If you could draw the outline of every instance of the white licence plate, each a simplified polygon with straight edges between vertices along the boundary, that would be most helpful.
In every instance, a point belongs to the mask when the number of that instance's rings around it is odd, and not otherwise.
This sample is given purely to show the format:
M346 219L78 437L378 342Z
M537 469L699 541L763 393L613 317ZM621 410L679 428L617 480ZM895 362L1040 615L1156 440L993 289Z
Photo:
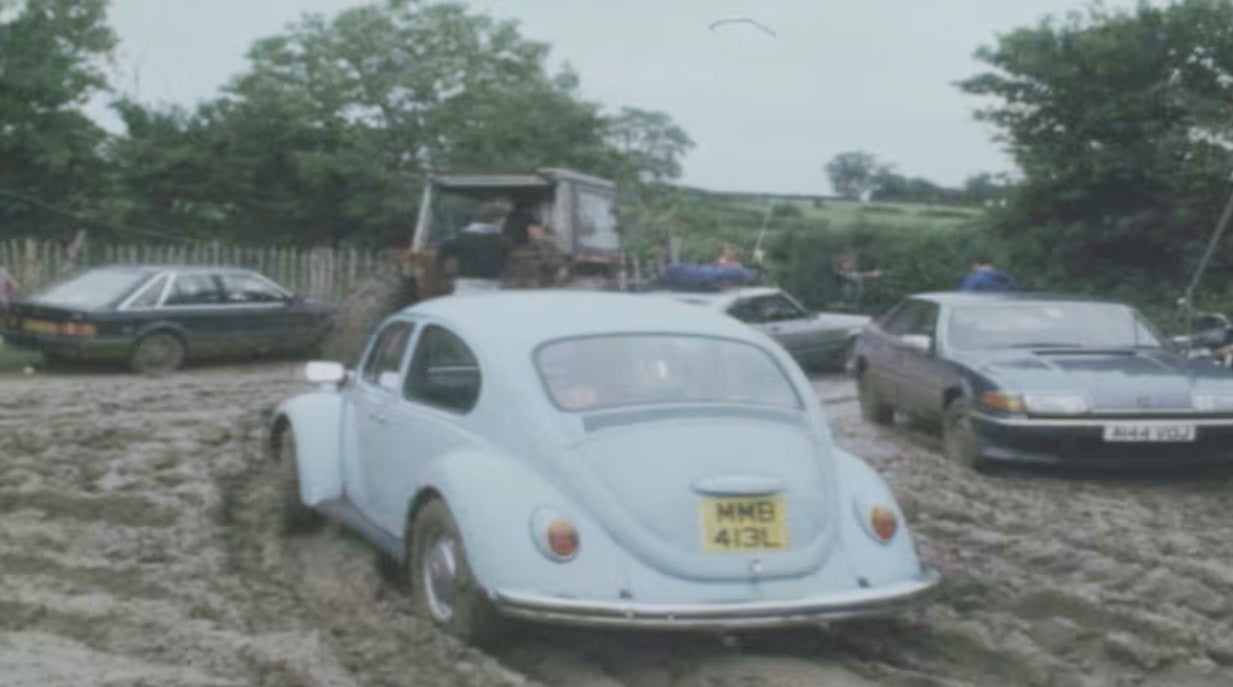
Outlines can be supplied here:
M1193 424L1175 423L1138 423L1129 422L1106 424L1104 428L1104 441L1109 442L1193 442L1196 438L1196 428Z

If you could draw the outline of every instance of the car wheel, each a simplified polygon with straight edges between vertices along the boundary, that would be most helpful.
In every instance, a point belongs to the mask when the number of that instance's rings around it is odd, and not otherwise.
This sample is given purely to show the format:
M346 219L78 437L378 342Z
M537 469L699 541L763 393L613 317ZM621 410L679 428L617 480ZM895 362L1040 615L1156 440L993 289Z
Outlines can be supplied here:
M182 340L177 336L169 332L155 332L140 339L131 353L129 359L129 367L135 372L147 374L164 374L175 370L183 363L186 351Z
M987 461L982 457L981 441L972 424L967 400L961 397L952 400L946 409L943 424L943 439L945 452L948 458L958 464L981 470L987 468Z
M449 633L476 646L489 645L502 636L505 626L485 592L480 588L469 566L465 549L457 524L443 501L435 500L423 505L414 519L408 551L405 576L411 586L412 598L417 608Z
M292 428L287 425L278 436L275 458L279 469L279 501L281 526L284 533L289 534L304 533L319 528L323 521L322 516L304 504L301 498L296 445Z
M872 380L868 369L858 372L857 382L858 392L862 416L866 420L874 424L885 425L893 422L894 408L884 400Z

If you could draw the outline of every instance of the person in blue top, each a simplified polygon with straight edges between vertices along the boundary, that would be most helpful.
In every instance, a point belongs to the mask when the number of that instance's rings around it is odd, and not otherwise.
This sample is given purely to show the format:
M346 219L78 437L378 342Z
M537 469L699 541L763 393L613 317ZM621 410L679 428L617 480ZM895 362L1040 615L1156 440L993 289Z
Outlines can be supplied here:
M1011 275L996 268L992 260L985 257L980 257L973 260L971 271L963 278L958 287L957 291L998 292L1013 291L1019 288Z

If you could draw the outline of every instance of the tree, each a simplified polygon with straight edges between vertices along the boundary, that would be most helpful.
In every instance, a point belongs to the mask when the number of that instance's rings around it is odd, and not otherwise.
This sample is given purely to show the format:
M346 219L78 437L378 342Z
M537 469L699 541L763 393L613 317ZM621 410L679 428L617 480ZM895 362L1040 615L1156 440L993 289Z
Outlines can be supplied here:
M838 154L824 167L835 193L845 198L856 199L864 198L876 189L881 178L890 173L891 167L879 163L874 155L859 151Z
M1087 12L1013 31L976 53L992 69L959 83L964 91L999 101L977 115L998 128L1025 177L1013 192L998 224L1004 239L1024 262L1044 270L1045 281L1061 282L1083 274L1092 287L1154 288L1185 279L1224 198L1233 147L1233 3L1228 0L1184 0L1160 8L1143 3L1131 12L1105 10L1097 5Z
M623 177L632 182L660 182L678 178L681 173L680 159L694 146L694 142L681 127L674 123L666 113L623 106L618 114L608 119L606 125L606 140L622 156Z
M106 23L106 0L28 0L20 7L11 0L0 0L0 236L22 234L49 236L71 234L78 220L72 218L86 214L102 194L106 175L100 148L107 134L79 110L92 95L108 88L100 63L114 48L116 38Z
M513 22L496 21L453 4L424 5L406 0L391 0L343 11L332 20L310 15L279 35L256 42L249 52L250 69L233 80L220 97L189 115L127 107L128 139L115 154L136 164L125 173L127 192L142 199L133 210L152 218L176 218L228 236L303 243L351 241L377 245L404 242L410 237L421 187L429 171L444 169L498 170L570 165L604 175L620 171L620 158L606 141L607 124L597 105L579 99L577 77L569 70L553 74L546 68L547 45L522 38Z
M962 193L967 201L977 203L984 203L1003 199L1008 191L1009 183L1004 175L997 175L985 172L972 175L965 180Z

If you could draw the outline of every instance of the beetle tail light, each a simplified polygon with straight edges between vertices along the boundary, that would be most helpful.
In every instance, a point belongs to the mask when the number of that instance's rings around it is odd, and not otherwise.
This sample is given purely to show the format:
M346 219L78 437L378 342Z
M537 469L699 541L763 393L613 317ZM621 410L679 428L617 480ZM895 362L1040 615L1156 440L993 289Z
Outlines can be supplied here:
M580 544L578 532L571 523L563 518L555 518L548 525L546 534L548 549L555 558L564 561L571 560L576 554Z
M884 543L890 542L894 537L898 529L898 521L894 512L889 508L882 506L874 506L869 513L869 522L871 531L878 540Z

